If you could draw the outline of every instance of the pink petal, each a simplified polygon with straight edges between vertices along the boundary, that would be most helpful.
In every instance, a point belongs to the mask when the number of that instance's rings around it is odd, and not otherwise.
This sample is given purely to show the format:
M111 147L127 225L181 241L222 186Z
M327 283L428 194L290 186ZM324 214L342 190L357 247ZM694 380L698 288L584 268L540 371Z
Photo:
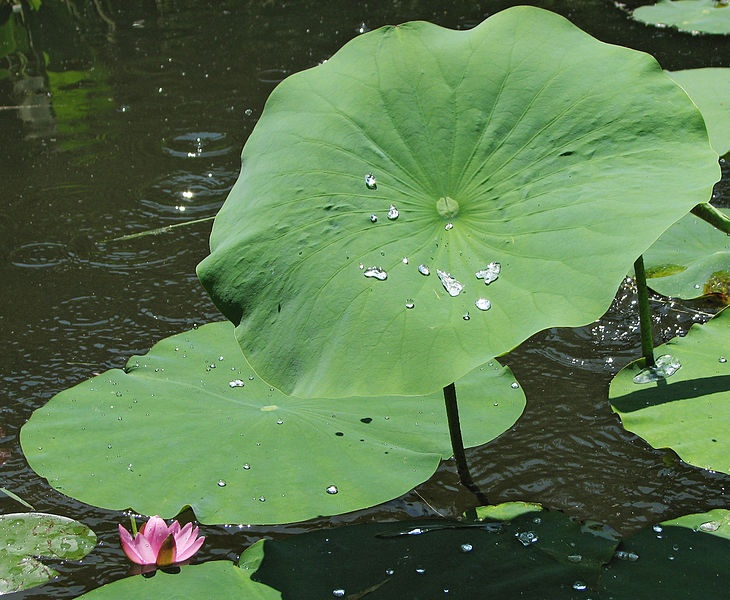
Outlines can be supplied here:
M201 547L205 541L205 537L201 536L185 548L176 547L177 553L175 558L176 562L183 562L187 560L193 556Z
M170 534L170 529L165 522L165 521L158 516L152 516L143 526L140 530L140 534L145 538L149 545L151 550L156 558L164 541Z
M178 548L184 548L188 546L197 536L198 532L198 528L196 527L193 529L192 523L188 523L180 530L178 526L178 531L173 534Z
M149 544L142 534L138 533L133 539L129 532L119 524L120 543L125 554L131 562L142 565L155 564L157 554L152 552Z

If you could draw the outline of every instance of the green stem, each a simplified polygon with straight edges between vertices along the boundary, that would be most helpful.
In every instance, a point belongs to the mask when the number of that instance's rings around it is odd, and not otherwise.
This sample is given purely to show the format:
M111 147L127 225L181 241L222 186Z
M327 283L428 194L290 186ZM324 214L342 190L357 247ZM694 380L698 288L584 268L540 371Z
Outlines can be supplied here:
M717 209L708 203L702 203L695 206L690 212L726 234L730 235L730 218L721 211Z
M474 494L482 505L488 504L487 499L478 487L473 481L467 463L463 441L460 424L455 384L452 383L443 388L444 397L451 443L461 483Z
M644 266L643 257L640 255L634 264L635 278L637 287L642 353L645 360L645 367L651 367L655 365L653 350L652 322L648 296L648 291Z

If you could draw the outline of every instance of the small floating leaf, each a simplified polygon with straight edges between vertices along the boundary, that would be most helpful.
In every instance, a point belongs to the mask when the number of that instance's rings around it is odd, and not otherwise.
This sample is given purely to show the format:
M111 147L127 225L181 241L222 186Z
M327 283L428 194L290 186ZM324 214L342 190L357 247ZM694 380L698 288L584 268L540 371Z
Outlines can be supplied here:
M632 14L634 19L648 24L660 26L671 26L685 32L719 34L730 34L730 6L717 0L662 0L653 5L642 6L634 10Z
M34 587L52 579L59 574L41 562L37 557L44 557L56 560L79 560L88 554L96 546L96 534L83 524L59 515L32 512L0 515L0 538L2 545L0 552L0 595Z

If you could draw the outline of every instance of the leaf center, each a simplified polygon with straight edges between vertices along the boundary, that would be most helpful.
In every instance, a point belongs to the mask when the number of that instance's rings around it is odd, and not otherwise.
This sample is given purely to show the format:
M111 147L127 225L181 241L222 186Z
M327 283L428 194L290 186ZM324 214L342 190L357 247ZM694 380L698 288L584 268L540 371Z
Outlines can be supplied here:
M459 211L459 205L457 201L447 196L439 198L436 204L437 211L443 218L451 220L457 216Z

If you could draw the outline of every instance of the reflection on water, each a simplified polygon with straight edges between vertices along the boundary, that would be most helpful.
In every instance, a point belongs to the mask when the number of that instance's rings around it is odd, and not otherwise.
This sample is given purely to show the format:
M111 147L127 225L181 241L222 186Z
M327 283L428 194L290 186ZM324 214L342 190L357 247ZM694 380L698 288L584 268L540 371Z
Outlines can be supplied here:
M54 394L104 369L122 367L131 354L143 354L157 341L199 323L221 319L195 277L195 266L208 252L209 221L181 227L160 234L127 239L118 238L214 215L236 179L241 149L273 88L283 77L327 60L343 43L367 29L419 18L451 27L468 29L493 12L518 2L410 0L363 8L359 3L328 0L285 3L252 0L148 2L122 0L71 3L47 0L40 11L12 24L15 46L0 56L0 177L4 210L0 218L0 320L3 397L0 401L0 455L3 483L40 510L66 514L90 524L103 544L80 565L60 565L61 579L24 597L70 597L126 574L127 566L118 548L115 526L124 515L89 507L62 496L27 468L16 437L25 419ZM620 427L606 400L609 377L639 353L631 285L627 285L603 320L579 329L541 332L507 358L529 399L525 417L495 442L468 452L475 478L493 501L520 500L540 502L578 516L602 519L623 530L680 513L725 505L728 478L686 467L669 454L655 451ZM632 23L608 1L544 1L533 3L561 12L601 39L653 52L667 69L726 65L730 41L718 37L696 38ZM454 465L448 460L429 483L389 504L353 514L279 527L208 527L201 559L235 559L244 546L259 537L366 519L459 514L473 500L458 487ZM662 341L704 316L704 307L672 304L656 299L656 335ZM715 191L721 204L729 203L727 175ZM23 508L0 495L0 509L7 512ZM0 9L0 25L10 21Z

